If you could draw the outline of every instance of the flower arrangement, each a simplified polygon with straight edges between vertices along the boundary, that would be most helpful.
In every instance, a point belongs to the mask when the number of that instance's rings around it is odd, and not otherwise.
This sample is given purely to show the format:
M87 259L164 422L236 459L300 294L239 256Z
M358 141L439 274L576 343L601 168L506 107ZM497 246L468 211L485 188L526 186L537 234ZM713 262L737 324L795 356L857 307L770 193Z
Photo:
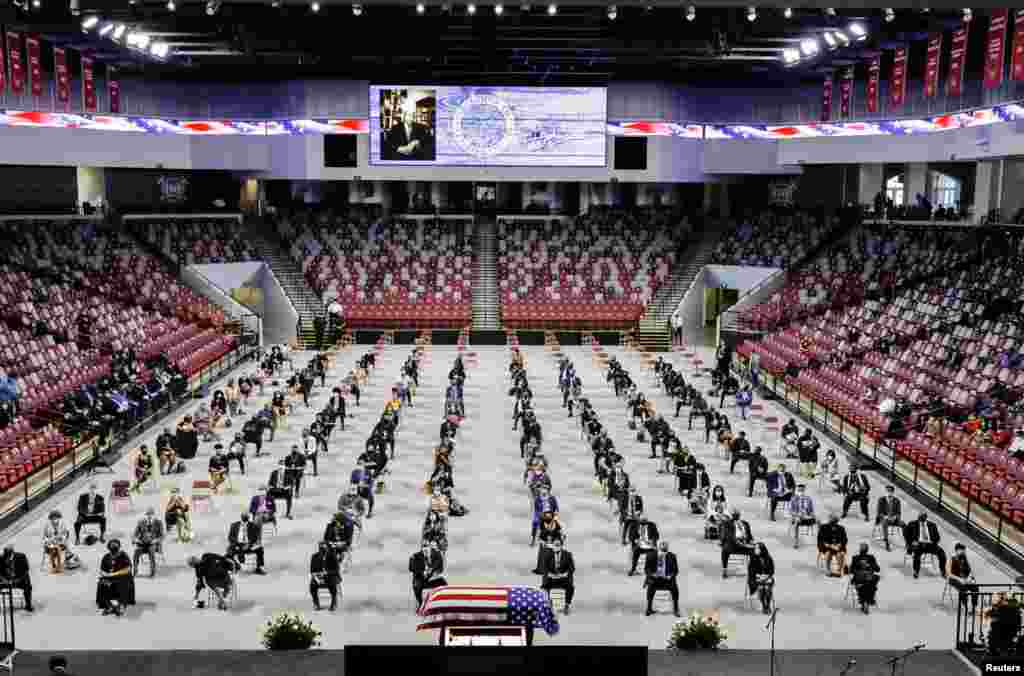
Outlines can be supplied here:
M263 632L262 645L269 650L297 650L306 649L320 645L319 640L322 634L311 622L307 622L299 615L285 612L277 615L268 621Z
M688 619L676 621L673 625L667 645L667 649L679 651L714 650L724 647L724 643L728 637L724 629L715 618L703 616L699 613L691 613Z

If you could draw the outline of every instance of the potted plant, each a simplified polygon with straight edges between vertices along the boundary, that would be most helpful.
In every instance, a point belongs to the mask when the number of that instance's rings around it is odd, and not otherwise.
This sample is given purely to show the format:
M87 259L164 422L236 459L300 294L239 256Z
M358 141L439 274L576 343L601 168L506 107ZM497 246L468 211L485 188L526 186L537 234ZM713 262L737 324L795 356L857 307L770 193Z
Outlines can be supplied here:
M724 647L724 642L729 637L716 619L702 616L698 613L692 613L687 620L676 621L673 625L667 647L670 650L680 651L717 650Z
M320 645L319 640L322 634L311 622L304 621L301 615L285 612L277 615L268 621L263 632L262 645L270 650L301 650Z
M995 602L986 614L990 621L990 626L988 640L988 650L991 655L1008 655L1015 654L1022 625L1022 605L1020 600L1014 597L1002 596L997 598Z

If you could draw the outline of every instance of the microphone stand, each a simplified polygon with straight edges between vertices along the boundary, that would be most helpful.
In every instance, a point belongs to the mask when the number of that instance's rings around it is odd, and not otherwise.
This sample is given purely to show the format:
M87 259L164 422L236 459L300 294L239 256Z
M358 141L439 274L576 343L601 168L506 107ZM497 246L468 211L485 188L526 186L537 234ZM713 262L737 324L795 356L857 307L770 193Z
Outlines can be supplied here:
M897 665L904 662L912 655L920 651L926 644L921 644L912 648L901 655L887 660L887 663L890 667L892 676L895 676Z
M778 609L774 608L765 629L769 631L770 635L770 676L775 676L775 633Z

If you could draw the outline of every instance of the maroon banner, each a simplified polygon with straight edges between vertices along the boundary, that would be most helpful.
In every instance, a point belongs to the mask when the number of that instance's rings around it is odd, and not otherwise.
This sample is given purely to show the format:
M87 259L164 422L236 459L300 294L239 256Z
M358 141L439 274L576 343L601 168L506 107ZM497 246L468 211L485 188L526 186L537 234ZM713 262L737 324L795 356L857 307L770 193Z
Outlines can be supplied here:
M1008 13L1008 9L993 9L991 15L986 45L986 53L984 77L984 88L989 89L998 87L1003 81L1004 60Z
M840 102L841 116L847 119L851 114L852 102L855 73L854 67L845 68L842 74L840 82Z
M34 35L30 35L26 37L26 47L28 62L28 66L30 89L33 97L40 98L43 93L43 74L41 66L41 46L38 36Z
M1012 66L1011 78L1016 81L1019 80L1024 80L1024 10L1016 10L1015 14L1014 27Z
M903 106L905 100L907 63L907 48L896 48L895 53L893 67L891 73L889 85L889 108L898 108Z
M97 112L97 99L95 87L94 68L94 60L83 55L81 59L83 108L85 112Z
M821 112L821 121L828 121L831 119L833 94L833 79L831 73L824 82L823 87L823 94Z
M946 93L950 96L962 96L962 80L967 48L969 31L965 25L954 31L952 35L949 69L946 84Z
M10 66L10 85L12 93L19 95L23 94L25 89L25 73L24 64L22 58L22 38L20 33L9 31L7 33L7 44Z
M880 56L875 56L869 64L868 73L868 79L866 87L866 106L868 113L878 113L880 72Z
M930 34L927 44L927 56L924 77L924 98L931 98L936 96L938 87L941 52L943 39L943 32L938 32Z
M0 96L5 95L7 90L6 63L6 59L4 45L4 35L2 30L0 30Z
M70 99L70 80L67 62L66 51L62 48L54 48L54 54L56 93L57 101L67 104Z
M120 84L118 76L117 69L113 67L108 67L107 75L109 106L110 112L116 114L122 112L121 107Z

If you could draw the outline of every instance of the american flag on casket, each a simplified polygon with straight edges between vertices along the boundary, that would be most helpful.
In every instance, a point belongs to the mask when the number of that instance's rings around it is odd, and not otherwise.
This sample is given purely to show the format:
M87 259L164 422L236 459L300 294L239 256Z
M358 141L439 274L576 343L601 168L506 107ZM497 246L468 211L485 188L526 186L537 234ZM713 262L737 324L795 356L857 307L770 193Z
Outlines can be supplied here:
M524 586L503 587L491 586L441 586L431 591L416 613L423 618L416 630L441 629L448 626L482 626L515 625L541 627L549 636L559 633L559 625L549 598L543 590Z

